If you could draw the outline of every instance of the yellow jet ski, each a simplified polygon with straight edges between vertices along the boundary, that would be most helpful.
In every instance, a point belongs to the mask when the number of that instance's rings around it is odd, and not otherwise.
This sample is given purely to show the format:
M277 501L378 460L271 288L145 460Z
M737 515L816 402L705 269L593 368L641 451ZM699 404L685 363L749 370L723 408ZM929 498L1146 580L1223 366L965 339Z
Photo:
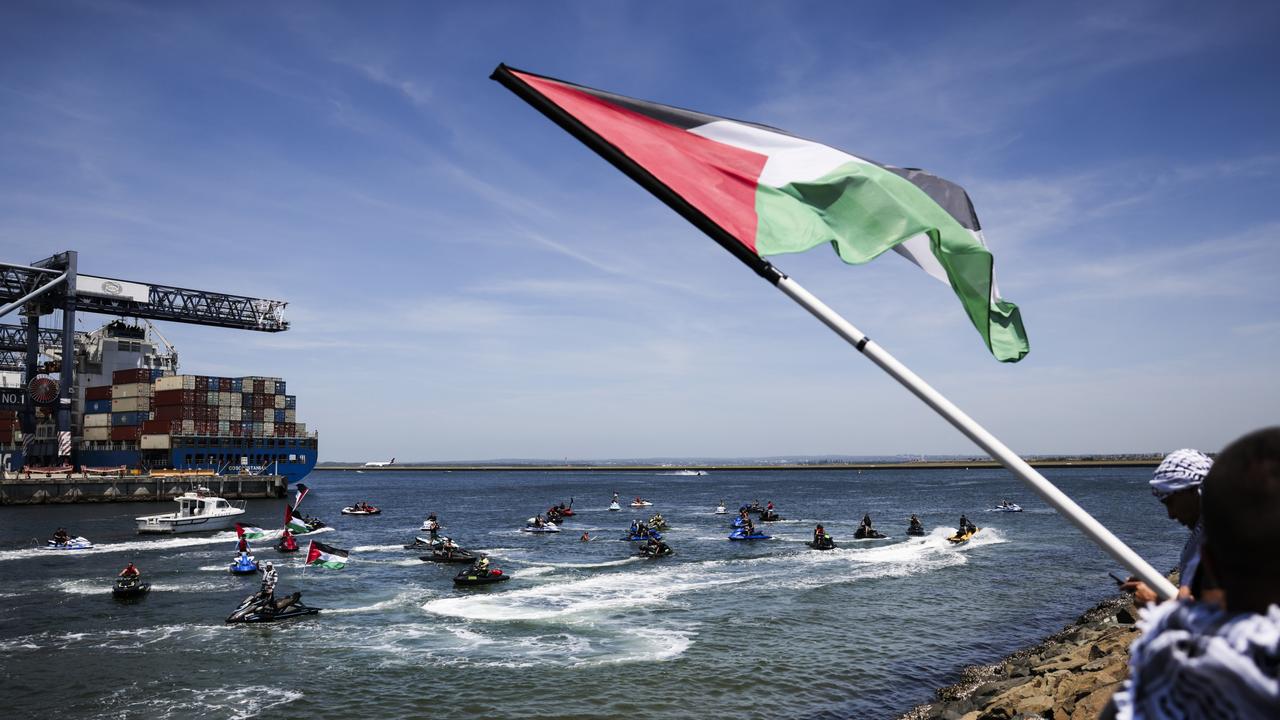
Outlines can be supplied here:
M958 532L947 538L948 541L954 544L961 544L969 541L982 528L977 528L975 527L962 534Z

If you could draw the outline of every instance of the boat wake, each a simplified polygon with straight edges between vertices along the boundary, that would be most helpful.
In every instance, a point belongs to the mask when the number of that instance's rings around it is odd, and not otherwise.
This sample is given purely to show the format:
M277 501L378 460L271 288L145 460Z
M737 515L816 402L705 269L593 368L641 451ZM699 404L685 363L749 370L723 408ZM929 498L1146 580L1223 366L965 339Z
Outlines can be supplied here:
M220 531L211 535L166 537L162 539L136 540L117 543L96 544L94 548L62 552L49 550L39 547L17 550L0 551L0 561L20 560L41 557L46 558L129 552L138 553L169 550L223 544L230 548L238 539L234 531ZM262 537L249 541L260 551L264 545L279 538L281 531L275 530L267 533ZM306 535L305 537L326 532L332 532L334 528L324 527Z

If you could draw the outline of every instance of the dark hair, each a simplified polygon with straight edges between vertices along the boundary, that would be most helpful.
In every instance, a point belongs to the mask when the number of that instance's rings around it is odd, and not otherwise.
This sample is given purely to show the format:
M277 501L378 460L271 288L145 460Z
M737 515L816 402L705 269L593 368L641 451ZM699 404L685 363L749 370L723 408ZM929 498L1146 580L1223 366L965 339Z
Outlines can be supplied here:
M1229 605L1233 606L1233 589L1237 599L1256 606L1256 601L1280 602L1280 554L1275 551L1280 545L1280 427L1271 427L1249 433L1233 442L1218 455L1202 487L1202 507L1206 546L1215 572L1227 595Z

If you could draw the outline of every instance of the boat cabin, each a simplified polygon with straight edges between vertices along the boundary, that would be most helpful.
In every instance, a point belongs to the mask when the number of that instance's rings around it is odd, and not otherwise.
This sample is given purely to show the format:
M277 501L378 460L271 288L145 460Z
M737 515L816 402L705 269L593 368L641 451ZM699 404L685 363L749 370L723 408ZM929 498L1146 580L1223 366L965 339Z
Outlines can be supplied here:
M177 517L194 517L231 509L230 505L226 500L219 498L210 498L195 494L189 493L175 499L179 504Z

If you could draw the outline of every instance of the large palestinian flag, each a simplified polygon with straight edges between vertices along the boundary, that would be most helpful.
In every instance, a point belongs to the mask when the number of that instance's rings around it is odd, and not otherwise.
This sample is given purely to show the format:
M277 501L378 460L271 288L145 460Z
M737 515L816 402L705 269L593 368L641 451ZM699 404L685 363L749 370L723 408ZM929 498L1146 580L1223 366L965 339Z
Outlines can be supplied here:
M492 76L668 204L767 279L777 283L781 276L761 257L806 250L829 242L846 263L862 264L892 249L953 289L993 355L1001 361L1018 361L1030 350L1017 306L1000 298L993 275L993 261L968 195L960 186L921 170L893 167L794 136L777 129L626 97L499 65Z
M319 565L326 568L339 569L344 567L349 557L349 551L330 546L313 540L308 545L306 565Z

